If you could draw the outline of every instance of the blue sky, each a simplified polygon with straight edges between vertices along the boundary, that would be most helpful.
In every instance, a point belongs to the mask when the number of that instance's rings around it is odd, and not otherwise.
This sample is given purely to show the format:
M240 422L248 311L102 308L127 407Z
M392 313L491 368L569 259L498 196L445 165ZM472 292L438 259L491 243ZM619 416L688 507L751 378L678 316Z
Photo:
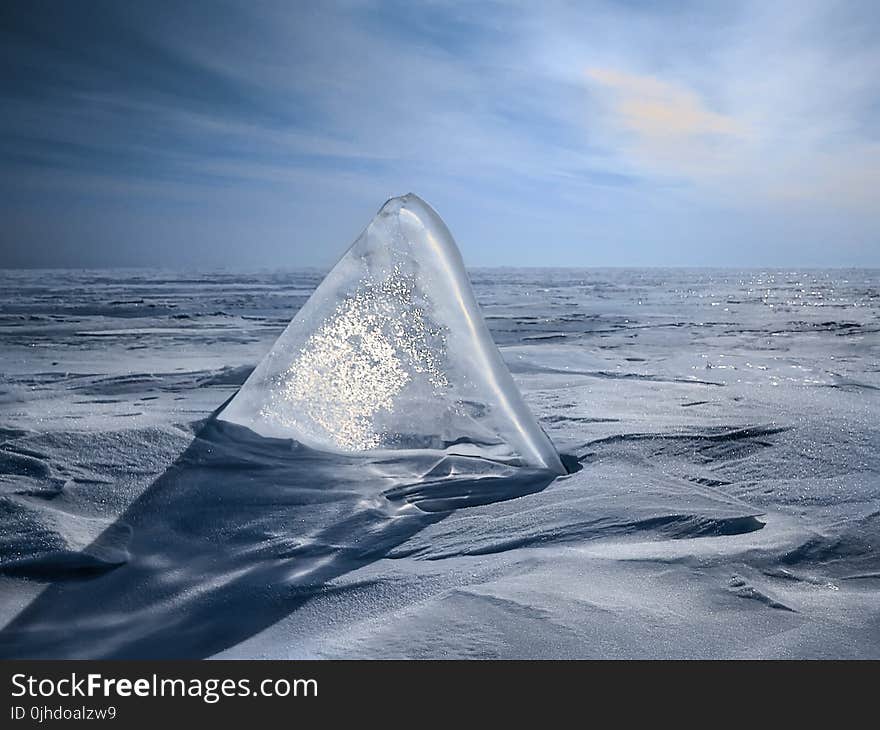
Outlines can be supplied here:
M52 2L7 0L0 11L0 217L0 266L288 267L332 264L389 196L414 191L429 201L446 220L470 265L880 266L880 6L872 2L488 2Z

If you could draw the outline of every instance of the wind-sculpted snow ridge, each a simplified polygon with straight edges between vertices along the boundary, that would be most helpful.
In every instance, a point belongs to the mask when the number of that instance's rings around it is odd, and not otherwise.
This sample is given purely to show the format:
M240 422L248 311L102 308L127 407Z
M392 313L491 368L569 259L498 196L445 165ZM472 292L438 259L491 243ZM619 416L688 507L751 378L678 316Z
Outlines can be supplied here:
M456 456L479 457L508 465L548 469L558 474L567 473L556 450L526 406L485 325L452 235L435 211L413 194L389 200L315 291L219 418L247 427L265 437L293 439L314 449L338 452L433 450Z
M880 341L880 271L541 270L471 271L488 325L524 395L571 469L569 474L432 449L375 449L360 453L314 448L209 417L237 391L323 278L314 272L187 273L128 271L0 271L0 647L0 658L555 658L880 658Z
M332 581L381 559L426 527L463 508L476 507L540 492L557 478L550 470L507 466L480 459L422 451L399 458L394 454L347 454L316 450L288 441L262 437L245 428L210 418L198 428L187 448L112 521L83 518L73 500L59 487L55 495L29 496L21 490L0 497L0 587L11 579L51 582L28 603L20 596L9 597L22 605L15 618L0 629L0 658L114 658L205 657L236 645L332 590ZM27 468L26 462L0 463L0 471ZM48 492L52 482L48 473L33 480ZM405 462L406 476L401 479L397 461ZM7 598L0 590L0 610Z

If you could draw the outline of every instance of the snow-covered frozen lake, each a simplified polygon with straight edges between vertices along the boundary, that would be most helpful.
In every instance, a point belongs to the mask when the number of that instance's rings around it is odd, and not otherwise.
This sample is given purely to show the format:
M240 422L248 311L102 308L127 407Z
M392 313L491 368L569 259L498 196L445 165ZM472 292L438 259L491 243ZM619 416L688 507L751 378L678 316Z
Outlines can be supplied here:
M880 657L880 271L540 270L472 270L471 276L489 327L534 414L562 453L581 470L555 479L439 480L401 484L369 460L317 454L207 418L237 390L320 280L321 272L0 271L0 624L0 657L408 657L543 658Z

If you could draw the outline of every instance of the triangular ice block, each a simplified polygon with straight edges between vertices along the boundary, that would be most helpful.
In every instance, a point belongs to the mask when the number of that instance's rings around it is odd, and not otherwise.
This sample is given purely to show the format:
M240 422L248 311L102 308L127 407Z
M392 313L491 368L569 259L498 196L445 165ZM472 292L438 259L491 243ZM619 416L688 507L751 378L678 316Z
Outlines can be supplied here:
M219 417L247 427L264 436L294 439L314 449L344 452L414 449L429 449L566 472L555 449L526 406L489 333L476 302L461 257L450 232L435 211L417 196L411 194L389 200L316 290Z

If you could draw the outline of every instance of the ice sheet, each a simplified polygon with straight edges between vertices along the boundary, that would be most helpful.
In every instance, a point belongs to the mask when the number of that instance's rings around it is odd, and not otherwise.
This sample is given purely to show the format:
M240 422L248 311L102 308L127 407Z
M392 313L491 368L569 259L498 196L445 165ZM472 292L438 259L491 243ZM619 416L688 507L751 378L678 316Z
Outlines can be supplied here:
M181 273L154 271L0 272L0 656L441 657L880 657L880 331L880 271L565 270L479 270L470 272L487 323L530 409L563 453L576 457L582 470L567 476L482 460L484 473L461 475L459 458L436 453L347 454L312 450L207 417L233 395L323 278L323 272Z

